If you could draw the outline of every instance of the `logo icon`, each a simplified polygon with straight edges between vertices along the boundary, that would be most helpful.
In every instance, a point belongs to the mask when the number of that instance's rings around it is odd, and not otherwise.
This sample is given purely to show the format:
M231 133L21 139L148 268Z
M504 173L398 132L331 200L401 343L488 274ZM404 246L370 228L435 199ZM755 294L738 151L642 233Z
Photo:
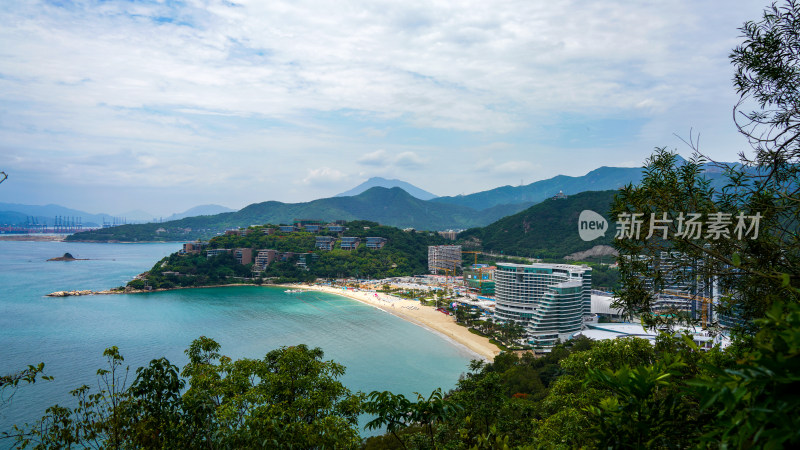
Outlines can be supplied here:
M608 228L608 222L603 216L591 210L583 210L580 214L578 222L579 234L582 240L587 241L591 241L599 237L604 236Z

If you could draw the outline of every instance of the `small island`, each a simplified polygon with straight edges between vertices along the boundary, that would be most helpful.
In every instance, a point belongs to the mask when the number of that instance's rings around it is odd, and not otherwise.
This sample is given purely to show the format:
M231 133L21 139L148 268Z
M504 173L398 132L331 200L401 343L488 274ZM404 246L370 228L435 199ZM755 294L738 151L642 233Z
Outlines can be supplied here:
M64 255L60 257L56 257L48 259L47 261L70 261L85 260L89 260L87 259L82 259L74 258L71 254L67 252L68 253L64 253Z

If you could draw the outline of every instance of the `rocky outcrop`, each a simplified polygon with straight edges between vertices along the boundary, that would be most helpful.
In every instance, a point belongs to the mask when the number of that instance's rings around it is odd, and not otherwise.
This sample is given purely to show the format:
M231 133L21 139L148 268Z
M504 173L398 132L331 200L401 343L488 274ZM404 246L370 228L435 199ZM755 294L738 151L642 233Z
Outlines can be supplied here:
M88 260L86 259L81 259L75 258L69 253L65 253L64 255L60 257L56 257L48 259L47 261L71 261L84 260Z
M97 292L89 290L74 290L72 291L58 291L51 293L46 296L51 297L62 297L75 296L90 295L97 294Z
M618 252L613 247L606 245L598 245L588 250L574 253L564 257L565 260L583 260L591 257L610 256L617 256Z

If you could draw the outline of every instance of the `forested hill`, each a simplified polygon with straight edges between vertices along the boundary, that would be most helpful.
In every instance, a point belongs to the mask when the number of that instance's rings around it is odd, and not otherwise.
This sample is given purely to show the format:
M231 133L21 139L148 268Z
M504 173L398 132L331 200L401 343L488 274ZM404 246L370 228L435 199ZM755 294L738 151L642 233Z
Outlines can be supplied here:
M69 241L123 241L127 242L185 240L201 238L207 239L227 229L265 223L277 223L291 224L294 219L315 219L327 221L342 220L368 220L395 227L428 230L461 229L485 225L509 214L515 213L530 205L501 205L480 212L469 207L419 200L399 188L374 187L356 196L328 198L293 204L274 201L252 204L236 212L186 218L170 222L128 225L77 233L68 237Z
M563 199L552 199L544 201L516 214L504 218L483 228L474 228L459 234L459 238L465 245L493 252L524 256L552 258L561 258L572 253L589 249L597 245L611 245L614 234L614 225L607 215L616 190L595 192L585 192ZM588 209L597 212L609 220L609 229L604 236L589 242L582 241L578 233L578 218L581 212Z
M312 233L301 231L288 233L278 232L267 234L262 231L268 226L250 227L245 235L235 234L214 237L208 243L208 249L252 249L254 257L262 249L272 249L282 253L290 251L294 254L274 261L261 271L253 274L253 262L245 264L238 263L230 252L208 258L204 252L193 254L182 254L177 252L157 262L144 278L131 281L128 286L139 289L144 287L145 280L151 288L166 288L214 285L247 282L260 282L264 278L272 278L282 282L311 281L318 278L353 277L381 278L413 275L427 272L428 246L446 244L445 239L436 233L426 232L409 232L367 221L353 221L345 224L344 236L361 238L361 242L355 250L345 250L341 248L341 237L331 232ZM316 235L326 235L339 238L332 250L321 250L315 247ZM366 237L381 237L387 240L381 249L366 249ZM302 267L298 265L302 253Z

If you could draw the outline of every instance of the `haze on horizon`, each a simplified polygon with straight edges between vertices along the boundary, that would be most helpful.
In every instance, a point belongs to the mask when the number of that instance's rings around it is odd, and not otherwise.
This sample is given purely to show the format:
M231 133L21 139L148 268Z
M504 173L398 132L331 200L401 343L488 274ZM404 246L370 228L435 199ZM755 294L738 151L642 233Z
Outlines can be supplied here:
M736 101L728 55L741 38L738 29L745 21L760 17L764 3L739 0L724 3L671 0L657 3L614 0L588 2L472 1L403 2L163 1L7 1L0 8L0 169L10 175L0 191L0 202L35 204L55 203L92 212L116 213L136 209L166 215L211 202L235 208L266 200L295 202L336 195L374 176L401 179L438 195L455 195L550 178L558 174L581 175L600 166L639 166L657 145L690 152L675 134L688 139L690 128L701 135L701 149L714 160L734 161L747 144L732 127L731 110Z

